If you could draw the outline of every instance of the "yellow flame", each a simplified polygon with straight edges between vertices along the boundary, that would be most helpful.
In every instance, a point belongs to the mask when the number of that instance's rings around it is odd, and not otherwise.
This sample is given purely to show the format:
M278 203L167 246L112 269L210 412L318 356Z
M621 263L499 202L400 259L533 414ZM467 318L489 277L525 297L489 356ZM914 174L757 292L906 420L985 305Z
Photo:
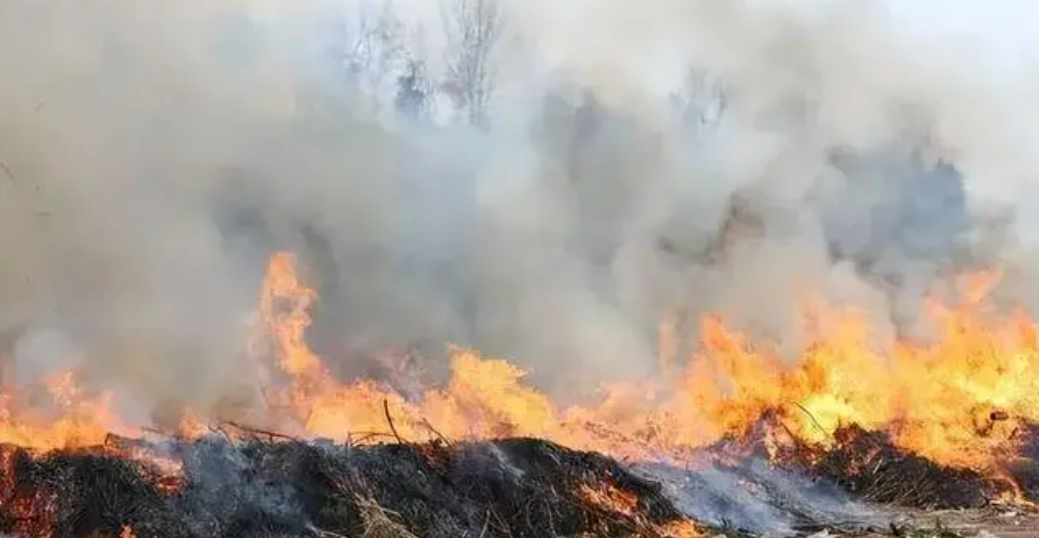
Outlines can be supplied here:
M880 349L864 315L813 303L806 316L813 341L794 361L782 359L767 346L757 345L713 316L702 320L702 339L692 357L676 358L672 323L662 337L669 349L660 362L668 374L653 382L604 386L601 400L593 405L562 407L524 381L527 372L507 361L485 357L471 349L451 348L451 374L446 383L410 400L374 380L340 382L306 343L309 313L318 295L299 280L293 255L282 252L271 257L259 299L259 323L249 348L258 361L285 377L265 390L269 423L296 428L292 433L352 442L377 442L395 439L482 439L509 436L537 436L579 449L596 450L620 457L650 457L661 454L680 455L728 437L744 435L772 413L784 428L769 435L769 449L793 436L798 442L825 448L833 445L836 430L846 424L889 433L897 446L946 465L977 469L999 478L998 456L1016 450L1015 430L1039 417L1039 334L1032 320L1020 312L1002 315L986 311L981 305L996 276L984 274L966 282L962 301L953 305L930 304L930 314L940 336L928 345L894 341ZM70 372L45 381L52 413L34 413L24 392L0 393L0 442L45 449L102 444L108 431L125 429L111 409L109 395L90 396L80 390ZM206 432L202 417L187 413L180 429L189 436Z
M705 318L699 350L688 360L676 384L619 384L605 388L603 401L594 406L559 408L545 395L523 382L526 372L507 361L484 358L473 350L453 348L450 381L413 402L372 381L341 383L333 378L306 344L304 333L310 322L307 311L317 295L298 281L292 256L282 252L272 258L260 302L262 319L282 369L294 381L285 399L296 421L311 435L347 440L351 434L381 434L367 438L384 441L390 434L417 440L440 435L450 438L488 438L515 435L544 437L574 447L628 456L665 452L676 453L744 433L770 411L779 412L782 422L800 441L825 447L834 443L833 434L842 425L856 424L868 430L887 430L902 448L952 466L990 469L996 450L1012 445L1011 433L1020 422L1039 419L1039 381L1036 326L1024 315L993 316L978 307L992 280L984 275L969 286L962 303L954 308L931 307L942 336L928 346L895 341L892 352L884 354L870 346L871 328L860 314L813 305L810 318L826 322L797 362L785 362L766 347L756 346L716 318ZM993 413L1006 414L1007 420L992 420Z
M49 397L49 409L44 411L27 404L25 394L11 393L0 394L0 443L8 443L39 450L48 450L101 445L109 433L126 429L110 407L111 394L105 393L92 397L84 394L77 385L73 373L65 371L43 381L43 385Z

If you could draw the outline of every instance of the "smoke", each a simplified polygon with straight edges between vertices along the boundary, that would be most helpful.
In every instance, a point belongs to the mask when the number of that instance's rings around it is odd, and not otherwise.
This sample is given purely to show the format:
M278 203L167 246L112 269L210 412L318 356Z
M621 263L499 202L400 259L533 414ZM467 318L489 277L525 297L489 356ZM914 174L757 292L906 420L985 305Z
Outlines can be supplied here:
M605 377L646 375L655 367L657 325L676 312L684 313L682 332L694 337L699 313L724 313L752 332L785 339L797 332L796 305L816 293L867 308L896 331L901 308L910 311L950 262L949 245L979 229L977 216L991 203L1023 207L1034 170L1031 125L1038 125L1030 78L1000 79L973 41L914 31L881 4L846 1L799 3L774 1L526 2L502 1L506 30L493 55L495 91L489 129L469 128L443 84L451 40L434 36L440 14L427 9L405 20L397 42L431 70L426 119L403 118L393 112L393 87L405 64L384 60L367 66L384 72L351 73L342 56L365 35L351 21L358 7L322 2L235 1L9 0L0 7L0 68L5 80L0 103L0 325L17 341L25 328L60 332L60 344L23 343L17 360L52 364L57 353L73 355L90 380L122 387L140 399L208 404L252 382L243 352L265 256L280 247L298 251L321 298L312 340L347 375L364 355L388 346L457 342L525 361L549 388ZM902 243L903 229L873 219L879 211L931 196L901 189L914 179L885 169L887 144L920 145L923 132L930 152L952 161L965 178L967 197L963 224L953 203L921 209L938 246L917 254ZM682 90L690 66L724 82L726 104L720 118L694 128L667 94ZM762 220L763 233L736 246L715 266L698 257L718 234L736 191L742 191ZM864 156L855 173L832 159L838 146ZM1012 297L1031 301L1030 289L1018 283ZM1004 249L992 247L982 261L995 261ZM845 262L833 264L834 245Z
M664 484L666 493L681 511L701 522L721 528L731 528L764 536L789 536L823 527L848 531L884 528L888 515L876 507L859 504L832 484L812 481L794 473L784 471L761 459L749 458L737 467L714 464L706 457L689 468L680 468L658 463L637 465L636 470Z

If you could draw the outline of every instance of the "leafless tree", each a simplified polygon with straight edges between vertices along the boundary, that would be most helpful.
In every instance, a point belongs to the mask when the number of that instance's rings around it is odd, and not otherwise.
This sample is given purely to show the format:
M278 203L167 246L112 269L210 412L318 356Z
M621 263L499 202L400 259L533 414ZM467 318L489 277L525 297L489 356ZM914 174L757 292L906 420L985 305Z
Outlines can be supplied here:
M394 101L397 111L409 117L417 119L424 117L427 107L430 90L426 73L426 66L421 60L410 59L402 74L397 77L397 87Z
M682 122L686 127L692 130L694 135L699 136L718 126L724 116L730 103L730 89L722 82L704 70L690 67L687 71L682 88L672 94L672 101L678 107Z
M343 31L345 39L344 63L352 82L362 95L368 97L375 108L379 108L380 103L379 98L385 91L385 86L394 81L393 74L406 62L407 54L404 44L404 25L396 14L393 2L387 1L378 6L367 1L357 12L355 19L351 21Z
M469 124L483 128L487 125L487 108L495 88L495 71L492 66L492 56L503 33L504 21L499 0L449 0L442 11L442 19L448 43L447 79L443 87L454 99L459 108L465 111Z
M359 7L335 22L336 26L331 29L332 41L322 45L323 66L331 79L327 84L317 84L300 91L296 102L309 117L321 117L335 111L341 111L345 105L363 105L369 112L377 114L386 103L387 89L395 82L396 74L405 63L407 52L404 43L404 25L397 16L392 1L364 0ZM350 98L344 101L343 92Z

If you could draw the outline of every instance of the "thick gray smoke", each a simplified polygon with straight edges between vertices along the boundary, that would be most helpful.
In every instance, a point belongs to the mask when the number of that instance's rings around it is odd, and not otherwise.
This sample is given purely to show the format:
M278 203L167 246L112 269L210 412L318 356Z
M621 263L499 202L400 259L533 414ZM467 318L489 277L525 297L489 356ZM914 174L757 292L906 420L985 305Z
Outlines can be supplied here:
M560 3L504 0L475 18L476 0L448 2L442 10L305 1L7 0L0 5L0 206L0 324L22 371L78 363L97 384L120 387L150 405L166 398L208 405L249 379L243 351L265 257L275 249L293 249L321 294L313 344L347 375L379 348L454 342L521 359L550 387L654 371L658 325L672 319L676 331L694 341L698 314L720 312L758 335L796 340L796 307L812 292L864 306L892 331L909 332L922 294L956 268L1001 260L1006 250L985 215L990 206L1024 204L1036 166L1030 150L1037 118L1030 75L998 78L977 46L914 31L876 2L605 1ZM749 230L718 251L734 192L752 215ZM485 63L461 26L487 23L499 31ZM1009 297L1030 302L1029 288L1009 282Z

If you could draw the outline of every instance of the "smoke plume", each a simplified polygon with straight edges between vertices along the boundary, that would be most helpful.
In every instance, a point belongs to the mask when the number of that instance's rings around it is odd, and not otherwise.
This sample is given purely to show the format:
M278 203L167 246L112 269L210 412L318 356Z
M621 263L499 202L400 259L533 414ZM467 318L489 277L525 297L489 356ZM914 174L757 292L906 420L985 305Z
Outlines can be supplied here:
M658 327L669 324L684 343L695 341L698 316L721 313L749 332L796 346L800 304L813 295L856 305L875 315L880 331L913 334L921 298L962 267L1007 264L1006 300L1039 307L1027 283L1034 263L1023 246L1012 251L992 208L1025 211L1034 172L1034 77L1022 69L1008 76L968 34L924 33L878 2L689 1L497 2L500 32L488 61L488 83L486 122L468 125L482 92L459 90L458 48L472 45L437 30L461 3L447 2L443 10L306 1L6 0L0 7L0 206L0 324L20 370L35 371L75 363L93 383L119 388L148 405L169 399L206 406L252 382L244 352L265 257L277 248L297 251L321 297L312 336L316 348L348 376L366 356L386 347L422 346L432 356L450 341L523 361L549 389L602 378L648 375L657 367ZM758 223L719 257L704 256L725 226L735 193Z

